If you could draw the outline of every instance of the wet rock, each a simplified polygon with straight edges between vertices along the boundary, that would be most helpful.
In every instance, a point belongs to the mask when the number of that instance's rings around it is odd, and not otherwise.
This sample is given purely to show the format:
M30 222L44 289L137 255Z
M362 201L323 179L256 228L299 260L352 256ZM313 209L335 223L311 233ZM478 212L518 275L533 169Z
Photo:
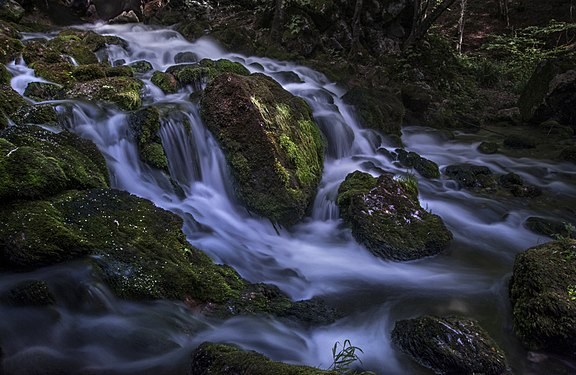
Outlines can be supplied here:
M16 59L22 51L24 47L21 41L15 38L2 33L0 33L0 63L7 63Z
M563 149L562 149L559 155L560 160L571 162L575 164L576 164L576 146L570 146Z
M31 306L49 306L55 304L55 298L45 281L35 280L27 280L19 283L4 294L0 296L0 303L18 307Z
M141 105L142 101L141 97L142 93L143 85L142 81L128 77L109 77L75 84L65 92L66 98L83 99L90 101L99 100L113 103L125 110L133 110L138 109Z
M526 348L532 350L541 350L566 355L576 359L576 302L576 240L564 239L559 241L555 241L531 248L517 255L510 284L510 295L515 333Z
M411 260L437 254L445 249L452 238L452 234L446 228L441 218L428 212L421 207L417 199L418 192L415 183L408 180L395 181L392 176L384 175L376 178L366 173L357 171L348 175L339 188L337 202L340 209L340 214L346 224L351 227L353 236L377 256L388 259L403 260Z
M67 132L54 133L36 126L18 126L8 128L0 133L0 200L4 204L17 199L34 199L54 195L69 189L81 189L99 187L104 187L108 185L108 172L104 159L94 144L71 133Z
M109 24L120 24L135 23L139 23L140 21L139 17L137 15L133 10L128 10L130 11L124 11L118 15L108 21Z
M226 73L232 73L244 76L248 76L250 73L242 64L223 59L217 60L202 59L198 64L190 64L176 65L168 68L166 72L173 75L181 85L192 85L195 89L200 90L207 84L220 75Z
M134 73L146 73L154 69L151 63L147 61L143 60L139 60L129 64L128 66L133 69Z
M490 120L496 123L505 123L511 125L520 125L522 121L520 110L518 107L514 107L510 108L507 108L497 111L495 115Z
M390 91L386 90L369 89L360 87L355 87L343 96L343 100L348 104L353 105L355 108L361 124L365 127L381 131L385 134L399 137L401 134L401 126L403 121L404 109L402 102L396 94Z
M430 160L424 158L414 152L408 152L402 149L396 149L395 152L397 153L398 159L401 165L407 168L413 168L422 176L426 178L439 178L440 176L438 165Z
M501 187L511 192L513 196L520 197L536 197L541 195L542 191L539 187L532 185L527 185L524 180L518 175L514 173L509 173L499 177L498 182Z
M10 73L3 64L0 64L0 85L9 85L11 80L12 76Z
M497 345L480 326L476 320L456 317L444 317L424 316L419 318L397 321L392 332L392 340L399 349L409 355L417 362L423 366L431 369L438 374L452 374L471 375L475 374L500 375L507 373L507 363L504 355Z
M41 101L54 100L60 98L63 94L63 90L61 86L49 83L39 82L30 82L24 92L24 96L37 101Z
M0 18L10 21L16 22L16 23L20 21L24 15L25 10L19 3L14 0L4 0L0 2Z
M536 147L536 140L530 137L517 135L512 135L505 138L503 142L504 146L513 149L530 149Z
M55 127L59 124L57 112L52 105L42 104L44 105L24 106L22 107L12 115L12 120L19 125L41 125Z
M232 170L238 194L249 209L282 225L292 225L299 221L304 215L308 206L312 201L322 174L324 145L323 137L311 116L311 110L305 102L289 93L273 80L261 74L255 74L247 77L228 73L224 73L215 78L206 88L201 103L201 112L205 122L220 143Z
M236 374L267 375L271 374L280 375L338 375L340 372L323 370L312 367L296 365L291 365L279 362L274 362L259 353L252 351L245 351L231 345L221 344L217 344L205 342L198 347L192 354L192 360L189 375L217 375Z
M8 85L0 85L0 130L7 126L7 118L9 118L17 111L23 106L27 104L25 100L15 91Z
M487 167L468 164L460 164L458 165L451 165L447 167L444 172L448 177L458 182L463 188L478 189L485 189L492 190L496 188L496 180L491 170Z
M156 107L147 107L131 114L129 120L130 128L134 134L142 161L154 168L160 169L168 172L168 163L166 155L162 145L159 133L161 124L160 121L160 113Z
M525 121L537 124L552 118L557 120L563 124L574 126L576 123L576 98L573 94L576 89L576 66L572 58L560 58L553 60L548 60L544 61L538 65L519 99L518 103L522 116Z
M88 65L83 65L76 67L72 68L72 75L74 79L78 82L84 82L91 81L97 79L104 78L108 75L106 73L107 71L105 67L101 65L97 64L86 64Z
M487 154L494 154L498 152L499 148L498 144L493 142L483 142L478 146L478 150L480 153Z
M557 220L540 217L528 217L524 223L524 226L534 233L543 235L551 237L557 237L559 236L569 238L576 238L576 234L573 229L567 223Z
M185 52L180 52L176 54L174 58L174 62L177 64L188 63L193 63L198 61L198 56L193 52L187 51Z
M180 88L179 82L172 74L158 71L155 71L151 78L151 82L162 90L166 94L172 94L177 92Z

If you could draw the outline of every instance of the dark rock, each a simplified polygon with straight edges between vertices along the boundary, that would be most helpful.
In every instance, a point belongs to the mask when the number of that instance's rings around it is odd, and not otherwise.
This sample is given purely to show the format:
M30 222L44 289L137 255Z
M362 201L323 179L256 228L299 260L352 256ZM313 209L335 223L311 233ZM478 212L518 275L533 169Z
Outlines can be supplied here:
M19 3L14 0L2 0L0 3L0 18L6 20L15 22L19 22L22 18L24 16L25 10Z
M526 348L530 350L541 350L566 355L572 358L576 358L576 308L575 300L576 296L576 240L564 239L559 241L555 241L531 248L517 255L510 284L510 299L512 304L513 326L515 333Z
M69 189L82 189L98 187L104 187L108 185L108 172L104 159L94 144L66 131L54 133L36 126L19 126L8 128L0 133L0 200L4 204L17 199L35 199L54 195Z
M177 92L180 88L179 82L172 74L158 71L155 71L151 78L151 82L162 90L166 94L172 94Z
M421 175L426 178L439 178L440 176L438 165L430 160L424 158L414 152L408 152L402 149L396 149L397 156L399 161L401 165L407 168L413 168Z
M498 144L497 143L489 142L483 142L478 146L478 150L480 153L487 154L494 154L498 152L499 148Z
M570 146L563 149L562 149L559 155L560 160L571 162L575 164L576 164L576 146Z
M512 125L520 125L522 121L519 107L513 107L511 108L507 108L499 110L491 119L494 123L506 123Z
M5 116L9 118L23 106L27 104L25 100L15 91L11 87L7 85L0 85L0 120L4 119L6 121ZM0 131L7 126L7 122L0 123Z
M128 66L133 69L134 73L146 73L154 69L151 63L147 61L143 60L139 60L131 63Z
M250 73L242 64L223 59L217 60L202 59L198 64L184 64L171 66L166 71L166 73L172 74L181 85L191 85L198 91L202 90L204 86L222 74L227 73L232 73L244 76L248 76Z
M25 106L21 107L17 112L13 114L12 119L16 124L21 125L41 125L54 127L59 124L57 112L52 105L43 104L45 105Z
M541 217L530 217L524 222L524 226L534 233L543 235L551 237L555 237L559 236L569 238L571 237L576 238L576 234L572 228L564 222L552 219L545 218Z
M188 51L186 52L180 52L176 54L174 58L174 62L177 64L188 63L193 63L198 61L198 56L193 52Z
M446 228L441 218L426 211L419 205L416 183L409 179L396 181L390 175L382 175L377 179L366 173L357 171L348 175L339 188L337 202L340 209L340 214L346 224L350 226L354 237L376 255L385 258L399 260L411 260L437 254L445 249L452 238L452 234Z
M61 86L49 83L39 82L33 82L29 83L24 92L24 95L32 99L37 101L41 101L54 100L60 98L63 94L63 90Z
M65 92L66 97L91 101L97 100L111 102L117 105L124 110L133 110L138 109L141 105L142 101L141 97L142 93L143 85L142 81L128 77L107 77L86 82L76 83Z
M17 284L6 293L0 296L0 302L12 306L20 307L29 306L49 306L55 304L55 297L51 292L46 282L38 280L27 280Z
M135 23L139 23L140 21L139 17L137 15L133 10L128 10L130 11L124 11L120 14L116 16L108 21L109 24L120 24Z
M539 187L531 185L526 185L524 180L518 175L514 173L510 173L500 176L498 182L501 187L511 192L513 196L520 197L535 197L541 195L542 191Z
M0 33L0 63L7 63L16 59L20 54L24 47L21 41L16 38Z
M270 78L260 74L255 74L247 77L228 73L224 73L215 78L206 88L201 104L201 112L205 122L222 146L236 182L236 187L239 195L249 209L282 225L293 225L302 218L315 193L322 174L324 143L322 135L311 117L311 110L305 102L284 90L280 85Z
M226 375L235 374L258 375L338 375L340 372L323 370L312 367L296 365L291 365L279 362L274 362L259 353L252 351L245 351L231 345L221 344L216 344L205 342L198 347L192 354L192 360L189 375Z
M460 164L458 165L451 165L447 167L444 172L450 179L456 180L463 188L480 189L486 189L490 190L496 188L496 181L492 172L488 167L465 164Z
M12 77L12 76L5 66L2 64L0 64L0 85L10 85L10 84Z
M505 138L503 142L504 146L513 149L530 149L536 147L536 140L530 137L517 135L512 135Z
M397 321L392 332L392 340L399 349L409 355L417 362L423 366L431 369L438 374L448 374L471 375L475 374L500 375L507 373L507 363L504 355L497 345L480 326L476 320L456 317L442 317L424 316L419 318Z
M360 87L355 87L343 96L343 99L346 103L354 106L361 124L365 127L378 130L388 135L401 136L401 126L403 122L404 108L402 102L396 94L388 90L369 89Z
M142 161L154 168L160 169L168 172L168 163L165 151L164 151L159 133L161 124L160 121L160 113L156 107L147 107L130 114L129 119L130 128L134 134Z

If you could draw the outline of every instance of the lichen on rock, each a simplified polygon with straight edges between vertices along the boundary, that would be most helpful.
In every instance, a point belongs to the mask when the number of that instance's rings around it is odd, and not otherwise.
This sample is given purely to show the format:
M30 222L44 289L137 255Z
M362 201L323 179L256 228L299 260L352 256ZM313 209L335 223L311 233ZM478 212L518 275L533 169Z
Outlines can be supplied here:
M323 137L311 116L310 108L303 100L295 97L270 78L260 74L241 76L236 74L224 73L213 80L206 89L201 104L201 112L206 124L221 144L234 176L238 195L249 209L282 225L293 225L302 218L315 193L322 174L324 142Z
M445 249L452 238L452 234L445 226L441 218L427 211L420 206L417 196L418 192L412 184L395 180L392 176L384 174L376 178L367 173L356 171L347 176L345 180L339 187L337 202L340 209L340 215L346 224L351 227L353 236L377 256L388 259L401 260L411 260L437 254Z

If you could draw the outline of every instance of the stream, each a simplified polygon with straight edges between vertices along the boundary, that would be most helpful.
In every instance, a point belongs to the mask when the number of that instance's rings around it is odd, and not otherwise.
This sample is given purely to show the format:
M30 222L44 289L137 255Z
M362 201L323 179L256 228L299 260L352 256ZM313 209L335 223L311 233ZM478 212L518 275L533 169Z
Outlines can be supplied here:
M199 106L187 99L194 88L188 87L168 96L150 82L151 72L140 77L146 85L144 103L170 109L163 117L160 135L168 156L170 175L184 194L176 194L168 177L142 163L129 133L127 113L111 106L77 101L57 102L59 111L68 108L67 129L95 143L106 158L112 186L147 199L184 218L183 230L191 244L207 253L216 262L231 265L248 281L275 284L295 300L318 296L342 311L345 317L328 326L310 328L270 317L236 317L225 321L194 315L184 304L167 301L136 303L116 299L92 274L88 265L80 261L45 268L23 274L0 274L0 291L31 278L46 280L60 302L55 307L41 309L0 307L0 330L7 374L30 374L34 368L63 369L90 374L186 374L191 350L204 341L235 343L245 349L256 350L275 360L327 368L332 364L332 346L347 339L364 351L360 356L362 368L381 374L430 374L392 346L389 336L395 321L430 314L461 314L477 319L503 349L515 374L576 373L576 362L546 354L525 352L513 335L507 287L516 253L550 240L524 229L523 222L529 216L552 217L574 222L574 211L569 207L576 207L576 166L549 161L480 154L476 149L482 134L456 133L454 138L434 129L412 126L402 129L405 148L437 163L441 170L451 164L468 162L489 167L496 173L515 172L544 191L547 204L536 204L525 199L482 196L459 188L455 182L444 178L429 180L418 177L421 206L442 217L455 237L446 253L408 263L378 259L356 242L340 220L335 202L338 186L351 171L362 170L377 175L383 171L404 174L412 172L391 162L379 149L395 150L392 142L357 123L354 109L340 100L345 91L314 70L286 62L228 53L208 38L190 42L174 31L135 24L131 25L85 25L81 28L126 39L130 48L110 46L108 52L110 62L147 60L160 72L173 65L177 52L194 52L199 58L224 59L242 63L252 72L259 72L275 78L287 90L310 103L316 120L328 142L323 176L310 215L290 230L274 227L269 221L248 212L235 198L226 161L217 143L200 119ZM24 63L7 66L14 76L11 85L21 95L29 82L41 81ZM26 34L25 38L50 38L56 34ZM82 296L83 305L72 303L71 293ZM295 73L301 82L290 79L286 71Z

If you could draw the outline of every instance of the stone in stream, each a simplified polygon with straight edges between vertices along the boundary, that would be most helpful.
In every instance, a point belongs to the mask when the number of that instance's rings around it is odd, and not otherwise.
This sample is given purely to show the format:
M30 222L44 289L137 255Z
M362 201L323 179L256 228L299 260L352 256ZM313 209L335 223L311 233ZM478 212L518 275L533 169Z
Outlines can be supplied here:
M555 237L559 236L569 238L576 238L576 233L571 225L567 223L558 220L541 217L528 217L523 224L526 228L535 233L551 237Z
M508 367L505 356L495 343L475 320L459 317L445 317L423 316L419 318L397 321L392 332L392 341L401 351L409 355L417 362L423 366L432 369L436 374L471 375L475 374L494 375L502 375L508 373Z
M468 164L449 165L443 172L450 178L458 182L463 188L478 189L492 191L497 187L497 183L493 173L487 166L479 166Z
M15 91L8 85L4 85L0 84L0 131L8 126L8 119L19 109L28 103Z
M9 291L1 295L0 296L0 303L11 306L20 307L28 306L33 307L37 307L53 305L55 302L55 298L45 281L37 280L25 280L12 287Z
M516 256L512 276L509 287L512 312L515 333L526 348L532 350L552 352L576 358L576 240L565 238L530 248Z
M395 180L392 176L384 174L376 178L367 173L357 171L348 175L345 180L340 186L338 192L337 203L340 209L340 214L346 224L351 227L353 236L377 256L388 259L401 260L411 260L438 254L446 248L452 238L452 234L445 226L441 218L423 209L418 202L418 194L416 182L409 179L403 180Z
M201 101L201 113L206 125L219 142L230 165L238 194L248 209L282 225L293 225L303 218L314 197L323 169L324 139L311 115L311 110L305 101L291 94L270 78L261 74L247 76L225 73L216 77L206 88Z
M143 161L152 167L168 172L168 163L165 151L163 147L159 133L161 124L160 121L160 112L156 107L150 106L129 114L129 122L130 128L135 137L141 159Z
M322 370L317 368L298 365L293 365L272 361L263 355L254 351L250 351L242 350L232 345L205 342L195 349L192 355L191 365L189 375L223 375L234 374L257 375L337 375L342 373L337 371Z
M128 77L108 77L85 82L79 82L70 87L65 93L67 98L78 99L83 99L89 101L98 100L113 103L122 109L127 110L134 110L139 108L142 103L142 91L144 86L143 82L137 79Z
M398 157L398 160L403 167L410 168L414 168L422 177L429 178L439 178L440 176L438 165L432 161L422 157L414 152L409 152L405 150L401 149L396 149L395 151Z

